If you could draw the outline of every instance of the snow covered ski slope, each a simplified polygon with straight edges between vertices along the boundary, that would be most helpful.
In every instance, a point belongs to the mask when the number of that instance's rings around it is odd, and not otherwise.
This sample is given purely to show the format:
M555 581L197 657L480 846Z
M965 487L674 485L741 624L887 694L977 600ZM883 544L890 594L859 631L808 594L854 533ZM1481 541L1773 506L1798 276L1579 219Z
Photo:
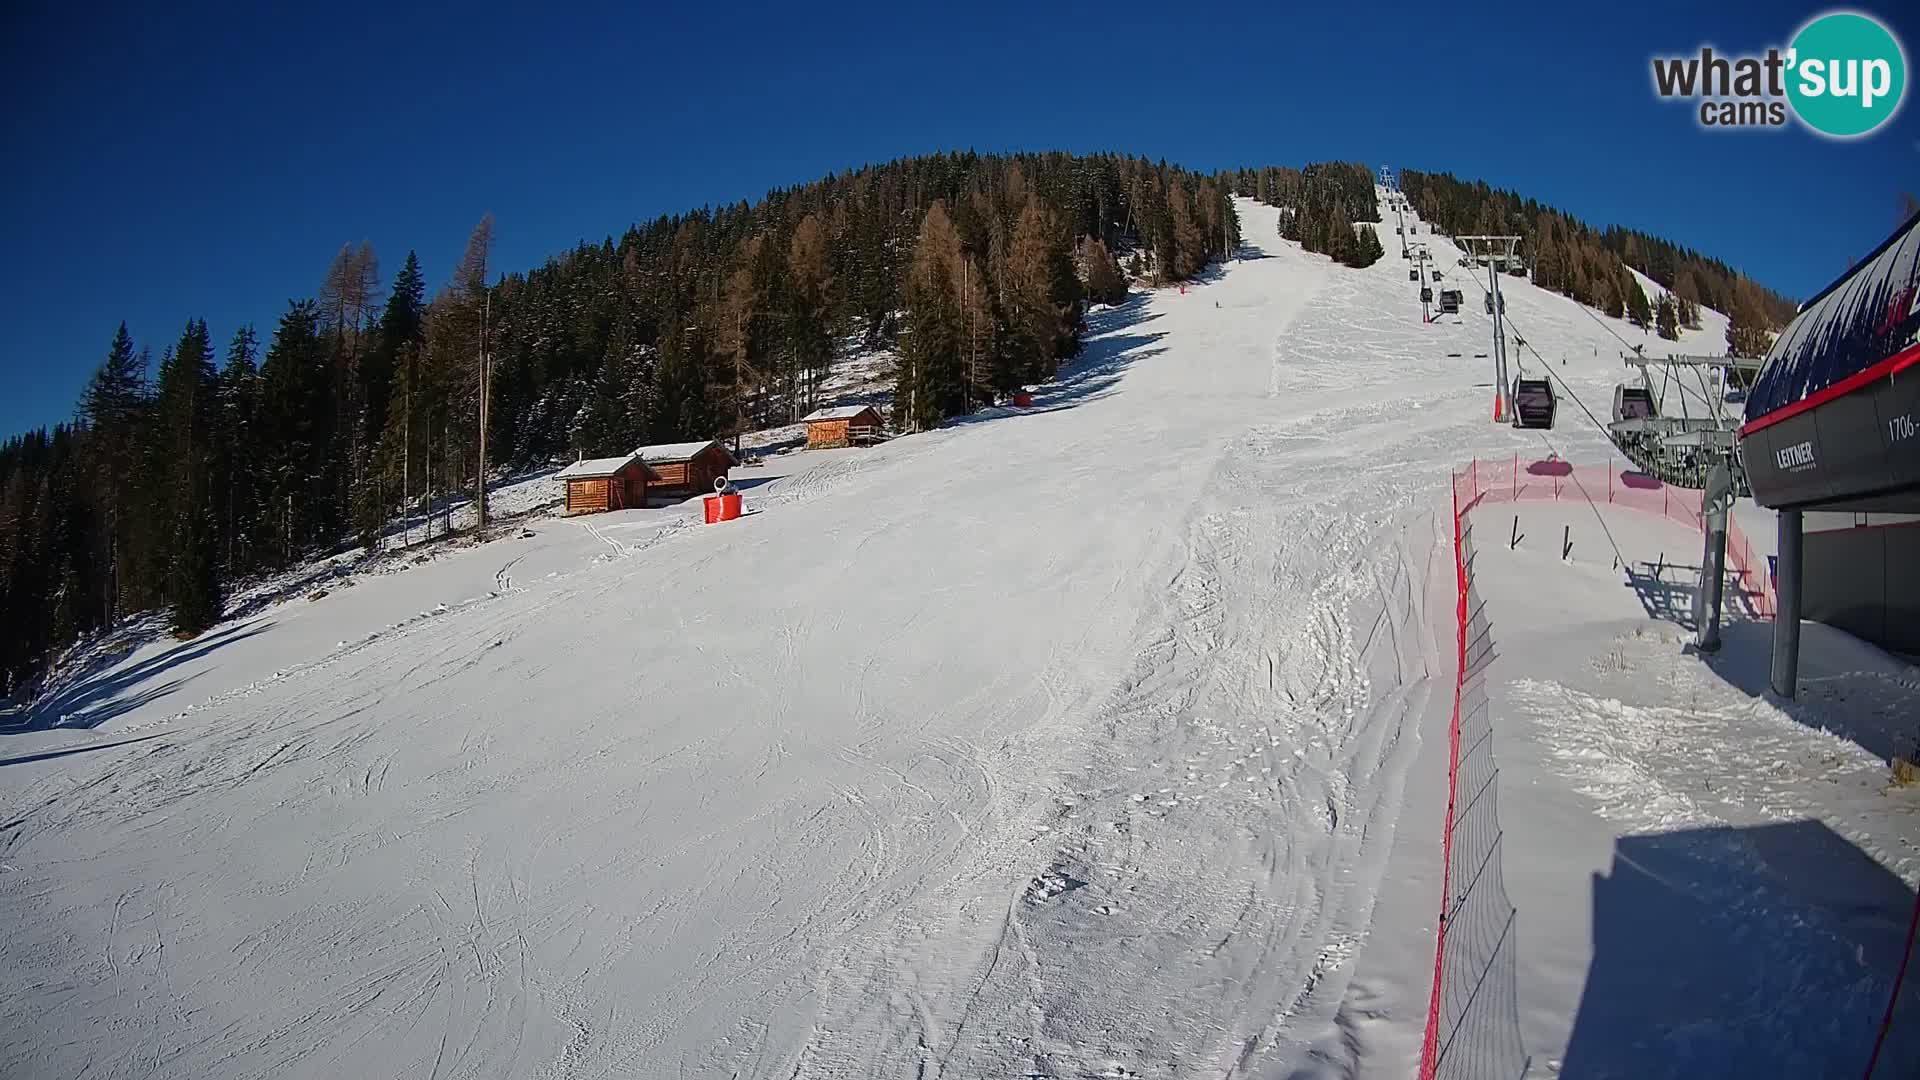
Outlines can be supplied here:
M0 746L0 1075L546 1077L1334 1076L1407 1070L1432 953L1365 957L1387 974L1364 995L1352 986L1383 890L1417 890L1424 911L1438 886L1384 876L1396 828L1438 831L1437 807L1405 800L1451 612L1434 587L1450 467L1473 454L1601 455L1605 442L1564 403L1560 431L1528 434L1489 424L1488 321L1470 284L1466 314L1426 326L1399 258L1354 272L1280 242L1272 209L1240 203L1249 254L1208 283L1096 313L1087 357L1024 412L994 411L867 451L799 457L747 497L756 514L721 528L644 510L542 526L393 581L390 602L351 596L259 612L200 643L152 645L93 677L116 715L93 730L36 732ZM1569 301L1505 277L1511 317L1597 412L1623 373L1612 336Z

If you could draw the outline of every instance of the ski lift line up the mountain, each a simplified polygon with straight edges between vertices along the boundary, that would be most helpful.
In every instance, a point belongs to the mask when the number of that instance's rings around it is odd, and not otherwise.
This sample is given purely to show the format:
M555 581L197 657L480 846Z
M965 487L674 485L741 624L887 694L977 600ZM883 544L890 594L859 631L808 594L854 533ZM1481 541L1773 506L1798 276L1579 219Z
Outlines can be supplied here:
M1510 316L1503 313L1496 317L1496 337L1503 336L1503 327L1512 329L1518 344L1532 354L1544 373L1578 408L1600 434L1611 439L1611 433L1607 424L1601 422L1573 389L1557 375ZM1488 292L1487 286L1475 280L1475 284L1484 293Z
M1500 419L1505 411L1510 408L1507 364L1502 324L1505 314L1504 302L1499 291L1498 269L1495 256L1497 251L1500 260L1511 262L1517 245L1522 238L1516 235L1468 235L1455 237L1455 243L1467 243L1469 251L1477 257L1483 247L1487 255L1489 276L1488 301L1494 315L1493 348L1495 368L1495 420Z

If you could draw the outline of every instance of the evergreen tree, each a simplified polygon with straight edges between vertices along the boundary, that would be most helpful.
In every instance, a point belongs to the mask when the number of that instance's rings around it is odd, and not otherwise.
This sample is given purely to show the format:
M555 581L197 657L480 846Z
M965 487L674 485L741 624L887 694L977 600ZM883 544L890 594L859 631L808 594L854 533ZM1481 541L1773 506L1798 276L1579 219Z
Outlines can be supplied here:
M1657 305L1655 323L1659 337L1676 342L1679 338L1678 331L1677 308L1671 295L1662 293Z
M217 413L217 385L210 338L204 321L192 321L163 362L156 385L156 460L153 475L162 479L163 519L166 538L166 592L174 632L181 637L193 637L218 620L221 608L218 574L219 538L212 496L213 426Z
M788 288L784 291L788 302L786 328L792 364L801 388L794 398L793 419L813 409L831 368L832 338L829 322L832 278L825 232L818 216L810 213L801 219L790 242L787 259Z
M1085 289L1088 300L1094 303L1114 305L1124 302L1128 290L1127 281L1106 244L1099 237L1088 236L1082 240L1080 259L1085 275Z
M1380 241L1376 230L1369 225L1361 225L1353 228L1355 239L1346 264L1356 268L1362 268L1372 265L1384 256L1384 249Z
M1321 244L1323 252L1337 262L1351 264L1354 256L1355 240L1352 222L1341 204L1334 202L1329 207L1322 230Z
M936 200L926 213L910 266L906 290L907 324L897 371L894 407L896 427L912 432L936 427L961 409L964 398L962 367L962 320L951 271L963 256L959 237L942 201Z
M321 537L331 490L327 457L330 450L325 397L328 389L325 352L320 338L317 309L311 301L293 301L281 318L260 373L260 453L262 504L266 535L272 538L273 565L288 565L299 552Z
M1627 293L1626 306L1628 317L1632 324L1644 331L1651 325L1653 315L1652 308L1643 290L1635 280L1627 282Z
M769 413L764 386L775 357L773 274L775 268L764 235L751 235L741 243L719 300L716 350L729 370L728 377L717 382L722 412L728 419L728 433L735 438L759 425Z
M146 436L145 428L149 410L145 358L137 355L125 322L118 328L107 355L84 391L79 411L90 436L95 469L89 489L96 492L104 522L104 558L108 573L102 620L111 624L126 606L141 607L150 593L138 572L144 562L138 549L142 531L134 489Z
M392 383L400 351L409 345L417 346L421 338L425 307L425 284L415 251L409 251L403 267L394 279L378 324L373 345L360 369L363 382L361 393L365 404L365 427L371 435L378 436L387 429L387 414L393 393Z
M1167 186L1167 202L1169 216L1171 269L1175 280L1187 280L1206 262L1207 247L1201 224L1196 218L1184 186L1177 179Z
M1053 377L1059 361L1076 353L1079 288L1065 240L1052 209L1035 199L1021 211L1015 228L1003 292L1006 298L1015 369L1022 381L1038 381Z
M261 565L262 541L259 530L259 446L258 441L259 375L257 365L257 338L250 324L237 331L229 346L226 362L217 380L216 395L214 498L221 517L222 575L228 578L257 569Z

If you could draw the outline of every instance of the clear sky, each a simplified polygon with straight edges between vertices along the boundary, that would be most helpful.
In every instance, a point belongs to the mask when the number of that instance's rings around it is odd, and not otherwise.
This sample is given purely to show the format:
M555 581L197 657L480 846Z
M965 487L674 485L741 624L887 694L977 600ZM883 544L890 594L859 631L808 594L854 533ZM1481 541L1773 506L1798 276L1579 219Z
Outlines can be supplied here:
M269 334L288 297L311 296L342 242L371 240L389 279L412 247L437 288L482 213L497 215L494 270L525 269L584 238L597 241L638 219L741 198L880 159L953 148L1122 150L1204 169L1342 158L1460 173L1516 189L1596 223L1630 224L1701 249L1798 298L1817 290L1893 229L1898 191L1920 189L1920 110L1911 99L1888 128L1846 144L1801 131L1703 132L1688 108L1653 98L1650 56L1783 45L1823 5L1758 2L1461 3L1197 4L835 5L463 4L427 10L345 1L279 14L280 4L68 4L23 0L0 13L0 234L7 248L0 280L0 433L63 419L122 318L155 355L198 315L221 343L244 321ZM1893 25L1914 63L1920 50L1920 12L1904 3L1854 5Z

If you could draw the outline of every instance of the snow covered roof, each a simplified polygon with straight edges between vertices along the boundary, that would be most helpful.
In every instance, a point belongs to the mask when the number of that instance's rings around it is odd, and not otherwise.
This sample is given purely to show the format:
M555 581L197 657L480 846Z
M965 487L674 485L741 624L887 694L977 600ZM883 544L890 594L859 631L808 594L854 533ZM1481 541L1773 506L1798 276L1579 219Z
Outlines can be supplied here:
M707 448L716 445L715 440L705 440L644 446L637 449L634 455L649 463L670 463L688 460Z
M837 407L819 409L803 417L803 422L810 422L850 419L874 408L870 405L849 405Z
M631 454L621 457L615 457L579 460L558 472L554 478L563 480L596 478L612 476L636 461L639 454Z

